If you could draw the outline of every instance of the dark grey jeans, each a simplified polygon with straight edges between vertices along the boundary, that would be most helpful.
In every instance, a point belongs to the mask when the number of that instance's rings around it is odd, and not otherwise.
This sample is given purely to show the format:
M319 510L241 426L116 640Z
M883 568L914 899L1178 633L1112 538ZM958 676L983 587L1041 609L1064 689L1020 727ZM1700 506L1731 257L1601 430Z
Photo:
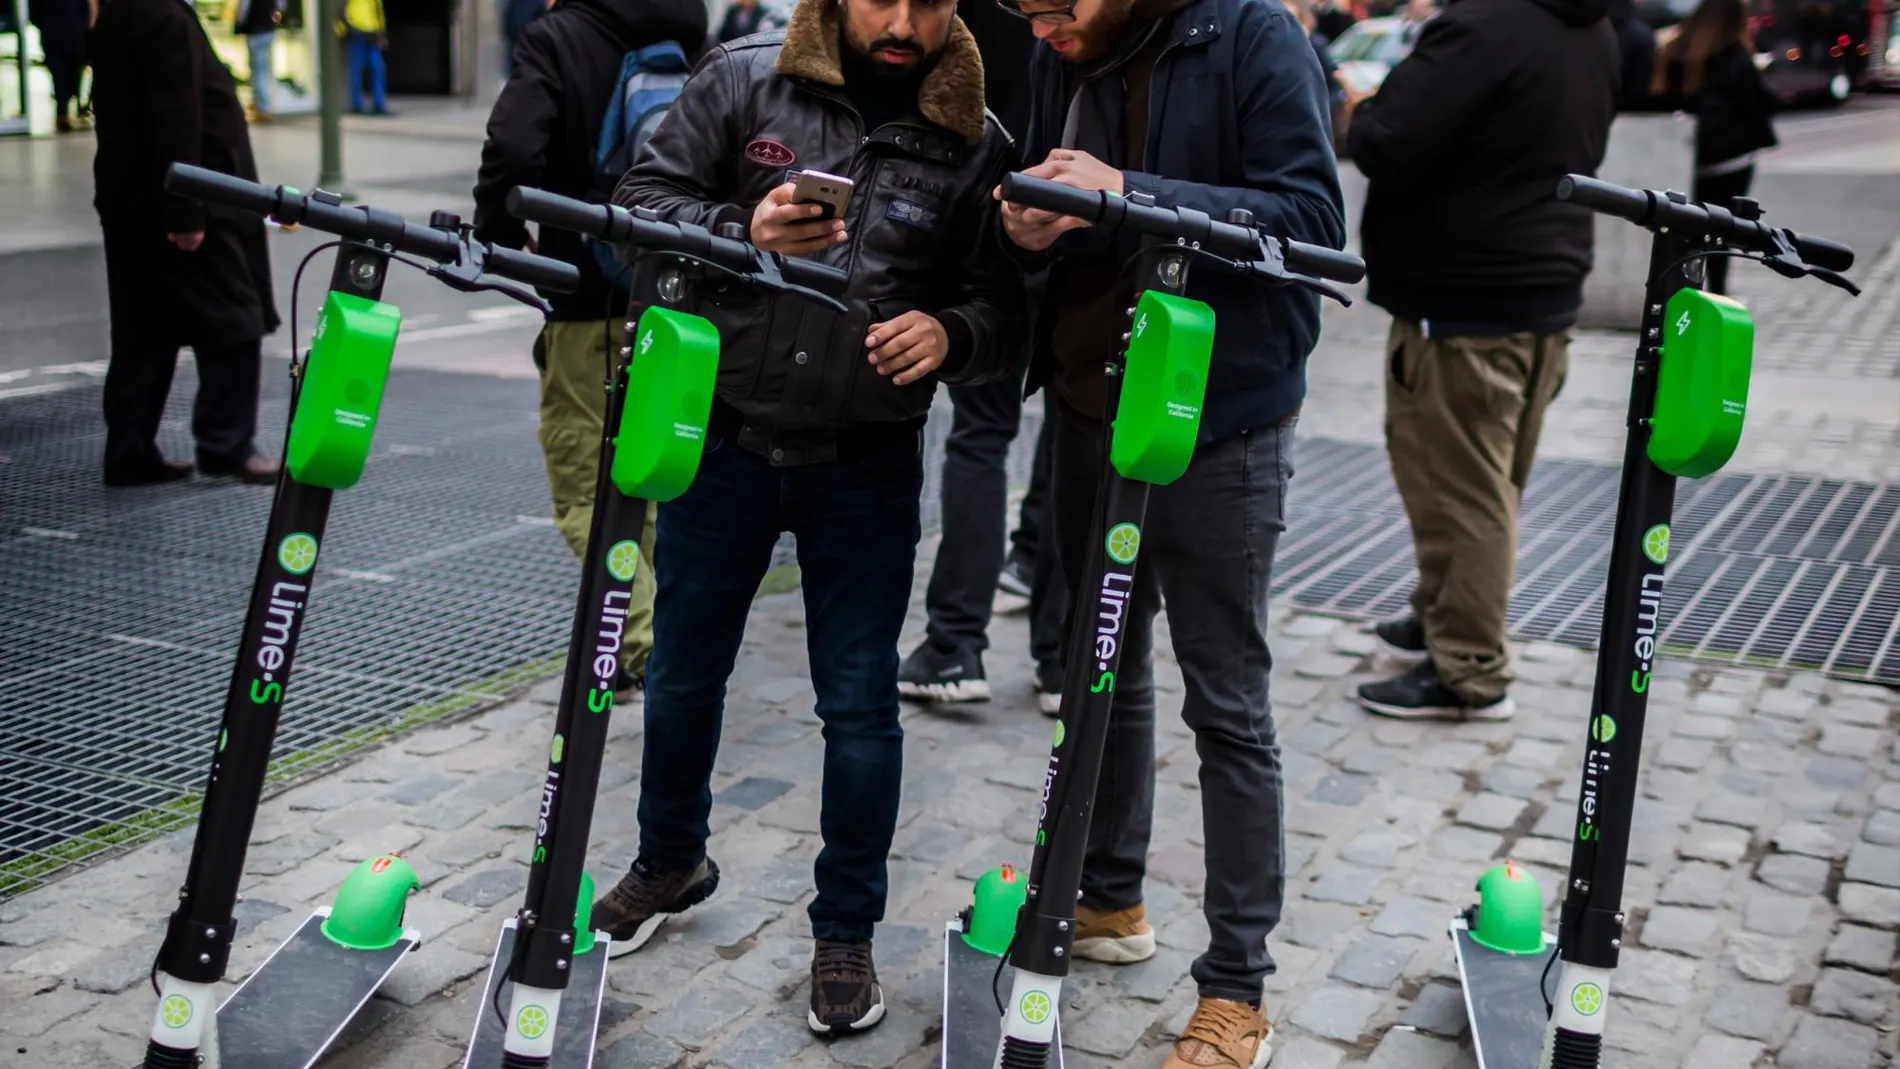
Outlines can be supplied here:
M1182 717L1195 734L1205 839L1205 911L1211 946L1191 967L1202 997L1253 1001L1261 998L1264 978L1276 969L1265 942L1282 914L1285 875L1281 762L1268 693L1267 605L1273 556L1282 530L1295 418L1204 446L1180 480L1151 490L1103 762L1089 833L1081 901L1092 909L1117 910L1140 904L1152 829L1155 774L1154 616L1166 600L1176 658L1186 680ZM1071 591L1086 588L1080 573L1090 532L1102 462L1100 433L1064 416L1054 451L1056 535Z

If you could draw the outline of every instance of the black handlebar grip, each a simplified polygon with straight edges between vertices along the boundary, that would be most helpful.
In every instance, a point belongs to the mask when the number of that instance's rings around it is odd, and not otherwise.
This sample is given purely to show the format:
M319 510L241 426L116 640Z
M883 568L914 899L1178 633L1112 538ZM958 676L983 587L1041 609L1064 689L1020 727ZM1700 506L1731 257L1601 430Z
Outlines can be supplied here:
M277 188L192 165L173 163L168 169L164 186L169 193L195 200L212 202L269 216L277 207Z
M1347 284L1355 284L1363 279L1366 269L1362 259L1345 252L1289 240L1284 242L1286 265L1291 269L1299 273Z
M781 274L786 282L813 290L834 298L842 298L849 284L849 275L844 271L808 260L782 256L779 265Z
M483 264L484 273L510 278L546 290L558 293L574 293L580 286L579 270L572 264L542 256L490 245Z
M1022 206L1080 218L1093 222L1099 221L1103 213L1105 193L1083 190L1016 172L1004 174L1000 184L1002 200Z
M1642 222L1651 209L1651 198L1646 193L1584 176L1571 174L1559 181L1556 194L1558 199L1598 212L1614 215L1635 222Z
M613 212L605 205L591 204L526 187L517 187L508 193L506 204L509 212L520 219L600 238L608 237Z
M1794 243L1803 261L1810 265L1838 272L1844 272L1851 268L1855 260L1854 250L1842 244L1826 239L1795 234Z

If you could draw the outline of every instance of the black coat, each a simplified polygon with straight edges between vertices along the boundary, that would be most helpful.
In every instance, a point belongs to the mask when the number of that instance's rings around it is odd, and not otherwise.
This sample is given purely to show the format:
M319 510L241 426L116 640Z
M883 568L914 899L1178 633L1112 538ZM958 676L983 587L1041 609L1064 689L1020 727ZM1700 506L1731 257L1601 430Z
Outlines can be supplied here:
M231 74L216 55L193 10L181 0L104 0L92 37L93 105L96 119L95 206L107 235L108 274L115 277L114 293L132 297L112 303L113 329L136 329L179 344L231 345L258 339L278 327L264 224L257 215L193 202L164 192L163 181L170 163L188 163L254 181L258 178L244 114ZM190 254L171 247L164 235L204 232L203 246Z
M1573 323L1593 254L1593 224L1589 210L1556 200L1555 189L1565 173L1593 174L1602 160L1620 91L1618 39L1605 16L1609 0L1455 0L1425 26L1412 52L1393 68L1376 95L1358 106L1348 133L1349 155L1370 181L1361 232L1370 301L1401 318L1442 322L1446 333L1553 331Z
M850 274L843 317L791 295L769 295L742 285L710 283L695 310L716 324L722 340L717 397L746 418L737 443L785 465L830 461L846 438L869 429L924 420L938 384L975 385L1014 374L1023 306L1021 277L1000 248L999 207L989 194L1016 160L1005 134L984 109L977 44L960 21L953 21L947 44L910 101L884 98L894 118L871 126L859 109L864 83L853 89L841 54L838 5L828 0L800 0L784 32L754 36L710 51L615 193L617 204L650 208L666 221L707 226L749 222L758 203L795 166L851 178L856 186L843 216L849 240L813 258ZM950 351L936 373L902 387L875 372L863 354L866 329L912 310L936 317L948 337Z
M523 28L515 44L513 72L491 111L474 198L476 236L516 249L527 242L527 226L506 211L506 196L516 186L535 188L583 200L594 190L594 157L603 118L615 90L622 61L627 51L667 41L678 42L695 61L708 45L708 20L702 0L564 0ZM556 320L601 319L609 294L594 257L579 234L554 228L540 229L539 253L577 265L582 284L574 294L545 293Z
M1012 139L1021 142L1027 134L1030 94L1028 90L1030 60L1038 43L1028 21L1006 12L993 0L958 0L958 14L976 41L983 63L986 107L992 112ZM1039 160L1024 161L1025 166L1039 164Z
M1732 43L1708 59L1698 91L1693 94L1682 94L1683 73L1679 62L1670 62L1665 71L1666 89L1661 98L1662 105L1696 114L1696 164L1701 167L1728 162L1777 145L1771 119L1778 102L1741 43Z

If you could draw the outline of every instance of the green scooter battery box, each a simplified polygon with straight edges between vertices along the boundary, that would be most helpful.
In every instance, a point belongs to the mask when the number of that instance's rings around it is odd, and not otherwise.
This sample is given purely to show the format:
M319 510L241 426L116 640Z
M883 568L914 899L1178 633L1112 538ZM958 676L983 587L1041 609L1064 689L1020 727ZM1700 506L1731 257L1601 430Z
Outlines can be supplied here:
M1686 287L1671 297L1665 309L1662 357L1647 455L1660 470L1679 477L1703 477L1720 469L1731 457L1742 435L1750 379L1754 330L1751 316L1742 305L1726 297Z
M1202 302L1149 289L1137 301L1126 356L1126 367L1114 424L1110 460L1122 477L1155 485L1167 485L1180 477L1190 462L1197 439L1214 336L1215 318L1212 309Z
M400 311L390 305L333 290L328 294L317 323L313 344L305 366L287 446L287 463L291 477L302 484L336 490L348 489L360 479L370 450L401 321Z
M610 473L615 486L626 496L649 501L670 501L689 488L699 465L717 373L720 341L716 326L701 316L656 306L644 310L636 326L619 429L614 441L615 453Z

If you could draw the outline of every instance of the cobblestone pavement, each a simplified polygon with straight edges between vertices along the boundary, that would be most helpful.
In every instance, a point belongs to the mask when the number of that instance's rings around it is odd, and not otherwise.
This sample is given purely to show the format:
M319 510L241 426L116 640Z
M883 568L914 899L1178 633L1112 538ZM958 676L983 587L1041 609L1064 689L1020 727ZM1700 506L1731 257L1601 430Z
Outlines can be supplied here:
M1619 1067L1779 1065L1785 1069L1867 1069L1894 1058L1900 887L1900 702L1886 689L1665 663L1653 696L1626 904L1632 917L1609 1037ZM1287 774L1287 917L1270 942L1280 967L1267 986L1282 1068L1441 1069L1472 1064L1445 926L1490 858L1515 857L1539 876L1553 911L1567 853L1592 661L1580 650L1539 644L1523 649L1514 723L1452 726L1374 721L1341 697L1375 671L1369 636L1352 624L1277 611L1275 701ZM613 963L599 1062L603 1068L934 1065L941 923L965 903L970 879L996 862L1027 862L1026 832L1050 725L1033 708L1022 618L999 618L989 665L999 699L959 710L908 710L905 794L878 957L894 1011L873 1035L826 1044L803 1028L811 861L816 849L819 747L796 594L759 601L735 681L715 792L713 853L728 873L719 895L638 954ZM518 702L463 722L423 731L266 803L254 839L232 975L243 975L332 892L355 861L385 850L404 850L426 883L409 912L427 939L348 1032L328 1066L433 1069L457 1062L498 925L517 906L555 684L543 683ZM0 906L0 1062L12 1067L132 1064L151 1008L143 979L191 840L183 832ZM1152 962L1120 970L1083 963L1065 1005L1071 1067L1153 1067L1193 1004L1187 964L1203 944L1201 834L1193 746L1178 718L1163 715L1155 843L1147 899L1163 948ZM595 827L592 866L605 882L632 858L640 719L617 717ZM1163 702L1178 708L1180 674L1163 658Z

